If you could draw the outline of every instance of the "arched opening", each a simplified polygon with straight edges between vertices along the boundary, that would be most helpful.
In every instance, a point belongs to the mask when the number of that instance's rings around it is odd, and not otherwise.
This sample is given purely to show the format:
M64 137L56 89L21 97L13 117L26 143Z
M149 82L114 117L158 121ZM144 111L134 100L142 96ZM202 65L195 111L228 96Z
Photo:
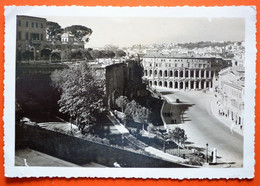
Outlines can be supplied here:
M157 86L157 81L154 81L154 85Z
M202 70L201 73L201 77L204 77L204 70Z
M169 74L170 77L173 77L173 71L170 71Z
M166 69L164 72L164 77L167 77L168 74Z
M174 73L174 77L178 77L178 71L175 71Z
M149 71L149 76L152 76L152 70Z
M208 79L209 75L209 71L206 71L206 76Z
M201 84L201 89L204 89L204 81L202 81Z
M149 75L148 74L147 70L145 70L144 73L145 76Z
M171 82L169 82L169 88L173 88L173 83Z
M178 89L178 82L175 82L175 84L174 88L177 89Z
M199 82L197 80L196 85L197 90L199 87Z
M209 88L209 82L206 82L206 88Z
M180 77L183 77L183 71L180 71Z
M160 70L159 73L159 77L162 77L162 70Z
M183 86L183 82L180 82L180 89L181 89L185 88Z
M151 82L150 80L149 85L152 86L152 81Z
M160 80L159 82L159 86L162 86L162 82Z
M187 78L189 75L189 71L185 71L185 77Z
M185 89L188 89L188 81L186 81L185 84Z
M214 76L214 71L212 71L211 74L211 78L215 77Z
M198 79L199 75L199 70L196 70L196 76Z
M194 90L194 81L189 82L192 84L190 85L192 90L193 88Z
M154 71L154 76L157 76L157 70Z
M191 77L194 77L194 70L191 70Z
M168 87L168 84L166 80L164 83L164 87Z

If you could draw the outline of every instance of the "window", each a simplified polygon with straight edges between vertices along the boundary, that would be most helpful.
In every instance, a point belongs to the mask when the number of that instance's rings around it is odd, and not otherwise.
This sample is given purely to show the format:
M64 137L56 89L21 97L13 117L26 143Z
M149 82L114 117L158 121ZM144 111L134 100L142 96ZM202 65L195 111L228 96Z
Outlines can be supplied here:
M21 26L21 20L18 20L18 26Z
M36 23L36 28L38 28L38 23Z
M26 34L26 40L29 40L29 35L27 31Z
M21 40L21 32L18 32L18 40Z
M31 26L32 24L32 28L34 28L34 23L32 22Z
M39 34L35 33L31 33L31 39L34 40L39 40L40 39L39 36L40 38Z
M43 24L41 22L41 28L43 28Z
M41 40L43 40L43 34L41 34Z
M29 23L28 25L28 20L26 23L26 27L28 27Z

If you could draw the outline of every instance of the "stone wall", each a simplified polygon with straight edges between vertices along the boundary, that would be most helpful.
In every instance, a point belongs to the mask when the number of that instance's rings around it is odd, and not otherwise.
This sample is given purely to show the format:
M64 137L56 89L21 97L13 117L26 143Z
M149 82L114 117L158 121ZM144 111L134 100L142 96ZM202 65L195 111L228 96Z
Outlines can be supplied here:
M159 159L142 154L134 151L126 150L121 148L100 143L63 134L43 129L36 126L25 125L16 125L16 149L28 147L35 150L48 154L53 156L76 164L81 165L85 164L89 162L95 162L112 168L114 163L117 162L123 167L177 167L179 168L188 166L176 163L169 162Z

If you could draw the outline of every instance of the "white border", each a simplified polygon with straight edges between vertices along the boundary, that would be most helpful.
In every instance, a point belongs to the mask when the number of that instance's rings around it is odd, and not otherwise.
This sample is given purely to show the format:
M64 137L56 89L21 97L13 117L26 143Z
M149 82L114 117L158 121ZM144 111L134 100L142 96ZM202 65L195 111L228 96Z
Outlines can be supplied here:
M255 38L256 29L255 25L256 21L256 12L255 7L248 7L244 6L234 7L175 7L84 7L72 6L60 7L52 6L48 7L44 6L5 6L5 55L4 104L4 138L5 144L4 148L5 156L5 176L10 177L86 177L120 178L175 178L179 179L190 178L254 178L254 167L255 163L254 156L254 136L255 132L254 127L254 120L255 116L254 112L255 100L255 82L256 74L255 70L256 62L256 36ZM60 168L48 167L20 167L14 166L15 124L15 61L16 39L16 15L51 16L81 16L112 17L116 16L125 17L240 17L245 18L246 23L245 36L245 67L246 71L245 88L244 147L244 156L243 168L231 168L227 169L221 168L202 168L198 169L180 168L86 168L64 167Z

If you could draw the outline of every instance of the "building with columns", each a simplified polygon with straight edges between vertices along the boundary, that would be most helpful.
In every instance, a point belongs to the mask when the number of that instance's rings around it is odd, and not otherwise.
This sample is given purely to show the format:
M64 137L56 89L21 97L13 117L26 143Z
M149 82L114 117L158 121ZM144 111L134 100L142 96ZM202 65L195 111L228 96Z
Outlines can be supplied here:
M144 74L143 79L147 81L148 85L151 87L162 87L174 90L200 90L213 88L213 79L218 76L218 72L222 69L231 65L231 62L215 57L191 57L181 56L151 55L146 55L142 57L142 62L144 70Z

